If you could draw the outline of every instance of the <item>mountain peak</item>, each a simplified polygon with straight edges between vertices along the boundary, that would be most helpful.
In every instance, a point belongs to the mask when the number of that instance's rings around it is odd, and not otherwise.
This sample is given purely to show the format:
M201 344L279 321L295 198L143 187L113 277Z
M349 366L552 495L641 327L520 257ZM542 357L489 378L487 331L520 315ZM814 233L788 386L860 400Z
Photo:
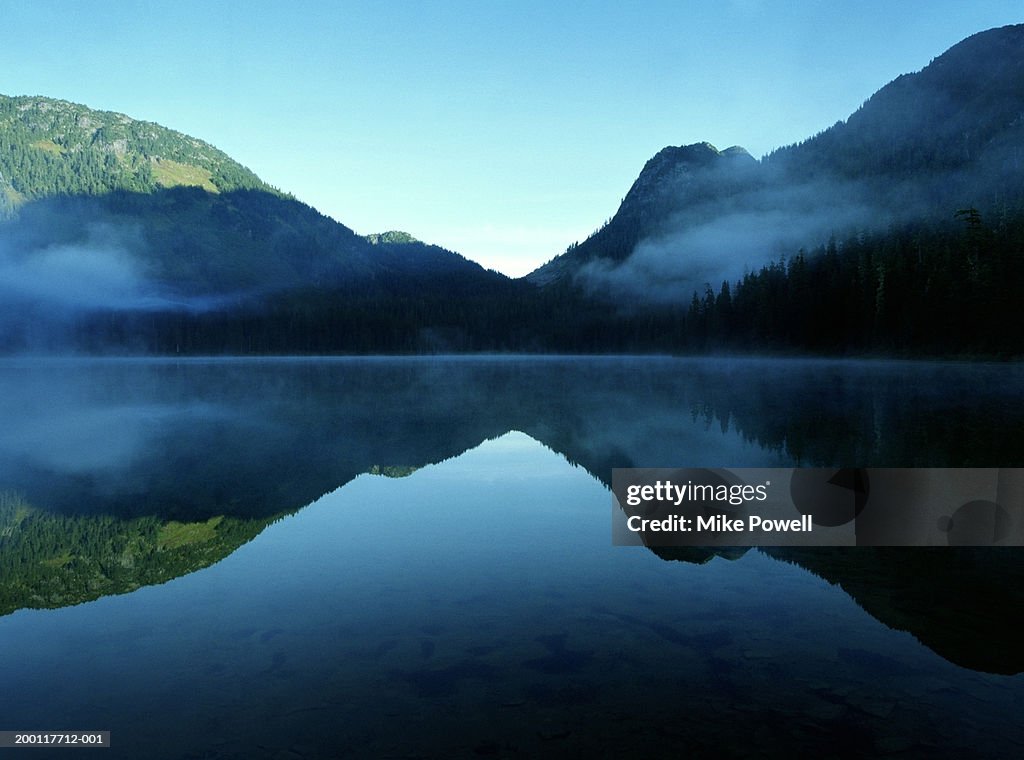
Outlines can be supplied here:
M736 146L732 146L720 152L722 156L744 160L749 159L756 162L752 155L744 148L738 145Z
M728 159L731 163L748 159L752 162L757 162L746 150L739 146L732 146L721 152L708 141L681 146L666 146L647 162L627 196L627 202L631 196L644 195L652 189L662 188L703 170L713 170L719 168L723 159Z
M689 145L665 147L649 160L624 199L618 213L624 218L633 218L646 233L652 232L651 224L656 224L667 206L676 206L681 202L696 202L703 198L714 196L728 189L733 179L745 175L744 168L758 164L744 148L735 145L721 152L711 143L701 142Z
M714 282L737 276L738 267L712 264L747 257L746 265L755 265L783 250L814 246L827 240L831 231L848 226L867 227L914 215L947 219L952 210L971 206L997 208L1024 196L1024 24L982 31L957 43L916 73L905 74L879 89L855 112L824 131L797 144L779 148L758 161L737 145L721 151L708 142L663 148L646 163L614 217L591 237L527 276L536 284L577 277L616 269L620 280L626 275L622 265L640 250L649 260L630 264L641 279L656 270L663 280L669 268L684 282ZM757 231L742 230L757 221Z
M854 113L815 136L772 152L767 161L784 165L792 171L819 173L825 166L832 174L860 181L866 177L907 178L941 172L959 172L969 167L986 164L989 171L1002 171L1014 158L1024 135L1024 99L1024 24L992 29L972 35L949 48L918 72L902 74L873 94Z
M722 154L713 144L706 142L698 142L693 144L680 146L666 146L656 153L647 163L644 171L653 170L662 170L668 166L691 165L704 165L714 160Z
M535 284L547 284L571 275L580 264L601 259L611 262L620 262L627 258L639 241L650 234L654 234L672 211L728 194L749 175L748 167L758 167L758 162L743 148L735 145L721 152L711 143L704 141L688 145L664 147L648 161L627 193L614 217L587 240L527 275L527 279Z
M421 242L410 234L403 231L392 230L386 232L369 234L364 237L371 245L396 244L412 244Z

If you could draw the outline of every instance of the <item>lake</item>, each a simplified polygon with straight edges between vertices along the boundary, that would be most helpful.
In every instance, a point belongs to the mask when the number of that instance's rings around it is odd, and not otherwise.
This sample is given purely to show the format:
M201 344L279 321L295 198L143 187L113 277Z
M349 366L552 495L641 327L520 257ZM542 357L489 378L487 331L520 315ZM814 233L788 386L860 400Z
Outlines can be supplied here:
M614 467L782 467L787 466L1024 467L1024 367L1008 364L608 357L418 357L329 359L2 359L0 378L0 730L110 730L106 758L242 758L772 755L906 757L1024 757L1024 650L1017 635L1024 595L1024 549L653 549L612 546L609 485ZM29 757L68 754L33 748Z

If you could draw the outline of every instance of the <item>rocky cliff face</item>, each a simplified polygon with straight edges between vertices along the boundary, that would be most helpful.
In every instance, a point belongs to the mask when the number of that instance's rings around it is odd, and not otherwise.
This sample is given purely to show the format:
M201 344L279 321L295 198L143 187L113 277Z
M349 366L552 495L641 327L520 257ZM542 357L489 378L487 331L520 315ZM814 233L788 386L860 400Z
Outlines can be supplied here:
M722 202L754 182L758 163L745 149L735 145L721 152L707 141L690 145L664 148L648 161L626 195L615 216L587 240L527 276L535 284L547 284L572 276L581 265L596 261L621 262L628 258L637 244L646 237L660 233L677 213L689 209L704 208L716 202Z

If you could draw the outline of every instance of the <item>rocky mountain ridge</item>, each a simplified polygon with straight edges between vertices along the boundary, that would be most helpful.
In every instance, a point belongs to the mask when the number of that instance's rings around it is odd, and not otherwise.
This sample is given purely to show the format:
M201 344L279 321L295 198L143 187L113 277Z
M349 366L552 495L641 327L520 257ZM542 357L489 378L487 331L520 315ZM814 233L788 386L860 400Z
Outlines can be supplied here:
M705 280L715 286L743 271L826 242L829 237L916 220L949 219L958 209L975 207L990 213L1024 196L1024 24L980 32L955 45L919 72L902 75L875 93L853 114L810 139L775 150L757 162L739 147L720 152L707 142L663 149L648 161L612 218L592 236L526 276L539 285L571 281L598 295L632 281L636 294L645 291L644 276L675 279L682 283L678 297L686 298L685 287L702 291ZM739 228L739 244L732 230Z

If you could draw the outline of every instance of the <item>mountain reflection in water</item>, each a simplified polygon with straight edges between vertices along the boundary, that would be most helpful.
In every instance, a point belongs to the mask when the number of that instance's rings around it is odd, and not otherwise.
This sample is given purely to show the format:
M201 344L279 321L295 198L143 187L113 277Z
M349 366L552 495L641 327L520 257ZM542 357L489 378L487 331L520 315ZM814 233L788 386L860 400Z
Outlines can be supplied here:
M339 742L338 714L362 724L344 734L357 756L428 746L479 754L575 751L655 730L664 746L704 740L672 719L684 705L717 732L734 719L814 750L822 732L846 731L851 748L879 754L974 746L985 731L998 749L1023 689L1020 679L969 681L959 673L1018 674L1024 667L1013 624L1024 600L1024 555L1018 550L727 549L648 552L609 545L610 468L634 466L1020 466L1024 450L1021 369L1000 365L545 357L310 360L5 360L0 366L0 640L23 647L24 663L1 668L14 689L0 704L21 725L51 724L43 715L132 715L144 705L179 712L196 709L234 740L273 742L270 725L315 757L319 741L294 739L300 729ZM70 629L91 664L75 664L61 687L29 677L31 663L64 662ZM121 670L125 686L100 688L83 707L71 708L103 663ZM380 723L391 713L411 723L409 745L388 746ZM167 741L182 755L230 757L227 748L200 750L195 737ZM959 734L946 725L962 697L979 706ZM908 631L948 664L889 630L874 628L848 599L895 631ZM191 708L173 707L173 697L194 688L205 695ZM585 740L588 709L607 725ZM429 704L454 706L462 717L440 719ZM145 680L151 665L164 674L160 689ZM143 739L111 718L129 744ZM266 731L248 725L250 712L264 717ZM444 744L469 729L470 745ZM115 652L99 632L123 637ZM135 592L73 609L68 604ZM899 730L881 727L896 715L905 721ZM914 702L932 705L927 716L910 710ZM33 616L23 608L67 608ZM776 726L780 709L794 725Z

